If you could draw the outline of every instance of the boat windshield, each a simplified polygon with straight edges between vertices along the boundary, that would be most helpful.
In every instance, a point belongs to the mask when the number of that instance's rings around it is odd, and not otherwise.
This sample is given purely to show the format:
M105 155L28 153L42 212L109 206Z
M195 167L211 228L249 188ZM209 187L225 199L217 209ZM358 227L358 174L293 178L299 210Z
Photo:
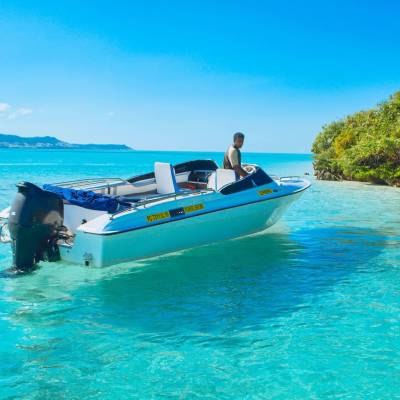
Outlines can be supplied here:
M273 179L267 174L259 167L256 167L256 171L253 173L237 181L223 187L220 191L222 194L227 195L234 193L240 192L257 186L261 186L273 182Z

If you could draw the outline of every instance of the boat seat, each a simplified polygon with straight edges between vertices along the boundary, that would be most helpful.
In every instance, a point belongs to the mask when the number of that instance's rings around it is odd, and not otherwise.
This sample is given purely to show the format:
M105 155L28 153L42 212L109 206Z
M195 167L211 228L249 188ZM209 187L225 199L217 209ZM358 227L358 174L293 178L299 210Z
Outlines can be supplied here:
M208 180L207 188L212 189L216 191L220 190L222 187L228 184L232 183L236 181L236 174L234 170L226 169L216 169L210 176Z
M168 194L173 193L180 192L180 189L176 181L175 171L170 163L155 162L154 167L154 171L157 190L157 193L162 194Z

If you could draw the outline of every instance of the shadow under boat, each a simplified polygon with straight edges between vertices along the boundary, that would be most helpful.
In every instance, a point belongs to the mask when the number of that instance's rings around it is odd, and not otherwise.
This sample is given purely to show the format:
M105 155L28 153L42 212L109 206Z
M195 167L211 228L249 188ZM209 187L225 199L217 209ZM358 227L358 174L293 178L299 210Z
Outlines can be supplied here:
M198 332L217 335L223 332L249 327L255 329L269 319L286 315L310 307L310 299L331 290L358 272L365 272L384 248L387 237L372 229L326 227L319 229L302 229L287 233L266 233L205 246L135 263L101 269L90 269L78 266L59 265L56 269L44 268L31 275L8 281L7 297L11 296L16 304L12 308L18 309L18 304L35 301L44 325L47 318L42 312L42 305L52 320L51 309L63 313L63 318L76 320L82 318L83 324L108 326L112 329L132 329L144 334L189 335ZM69 297L64 309L60 310L59 298ZM90 302L91 317L84 315L84 310ZM24 324L23 317L19 317L17 324ZM38 317L37 326L42 323Z
M180 327L195 331L204 330L234 329L246 325L255 325L266 319L309 307L309 297L331 290L337 284L349 278L351 274L361 271L381 252L384 238L375 230L346 227L340 228L303 229L291 234L268 233L203 247L184 252L178 256L171 255L143 262L143 268L97 283L98 298L102 306L113 310L112 315L124 315L121 323L140 325L147 330L174 330Z

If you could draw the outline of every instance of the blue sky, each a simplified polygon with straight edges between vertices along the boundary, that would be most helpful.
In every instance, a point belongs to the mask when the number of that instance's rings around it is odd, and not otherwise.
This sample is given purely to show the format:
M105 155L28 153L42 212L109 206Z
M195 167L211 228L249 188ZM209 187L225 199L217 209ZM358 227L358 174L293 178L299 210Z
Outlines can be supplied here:
M309 152L313 138L324 124L354 111L371 107L400 88L400 3L396 1L245 1L155 1L151 2L121 1L0 1L0 132L27 135L53 135L70 142L125 143L138 149L199 150L225 150L234 132L240 130L247 134L245 150L273 152Z

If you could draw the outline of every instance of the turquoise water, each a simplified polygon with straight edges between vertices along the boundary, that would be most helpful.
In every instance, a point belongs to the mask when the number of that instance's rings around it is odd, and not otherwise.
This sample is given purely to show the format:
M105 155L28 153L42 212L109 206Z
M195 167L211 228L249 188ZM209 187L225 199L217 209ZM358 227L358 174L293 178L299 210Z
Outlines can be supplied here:
M264 234L207 246L144 261L99 270L63 264L44 264L33 274L13 279L0 277L0 399L160 399L399 399L400 364L400 190L357 183L314 182L313 186L287 213L281 222ZM222 155L213 153L103 152L2 150L0 154L0 207L7 206L15 191L14 183L20 180L30 180L40 183L91 176L128 176L151 169L155 160L177 162L189 159L209 157L221 160ZM246 161L259 163L271 173L280 175L299 174L312 171L310 156L304 155L243 154ZM12 260L8 247L0 246L0 268L7 268Z

